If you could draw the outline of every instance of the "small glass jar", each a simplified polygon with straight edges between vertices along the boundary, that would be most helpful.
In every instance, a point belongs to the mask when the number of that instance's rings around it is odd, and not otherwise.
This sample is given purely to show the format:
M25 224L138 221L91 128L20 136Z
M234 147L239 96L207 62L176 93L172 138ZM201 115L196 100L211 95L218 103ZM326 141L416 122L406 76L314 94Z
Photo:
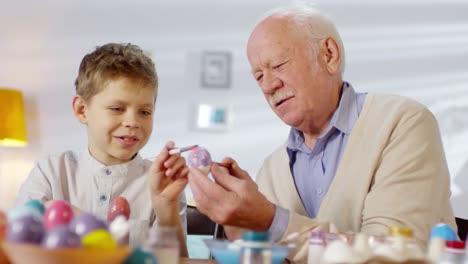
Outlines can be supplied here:
M148 239L145 244L145 247L150 249L153 253L159 263L168 264L178 264L180 255L179 242L177 236L177 230L175 227L167 226L155 226L150 229Z
M465 259L465 242L463 241L446 241L445 244L446 247L444 252L441 257L437 263L438 264L463 264Z
M324 232L316 231L312 231L310 234L308 250L307 264L315 264L320 263L324 252L326 247L326 243L325 238L326 234Z
M270 237L270 232L245 232L243 235L240 259L240 264L272 264L272 255Z
M393 227L389 229L389 234L386 240L387 240L394 249L402 255L400 255L403 259L412 260L417 260L425 258L423 251L416 241L413 236L413 230L409 228L405 227Z

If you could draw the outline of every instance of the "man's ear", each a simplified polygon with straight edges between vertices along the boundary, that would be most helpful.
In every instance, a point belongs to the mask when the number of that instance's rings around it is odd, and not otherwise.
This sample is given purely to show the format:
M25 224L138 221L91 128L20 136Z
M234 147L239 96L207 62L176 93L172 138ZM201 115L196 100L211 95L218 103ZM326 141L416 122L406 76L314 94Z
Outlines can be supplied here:
M87 107L84 100L81 96L77 95L75 95L72 102L72 107L75 115L79 122L83 124L87 124L86 113Z
M322 42L323 59L324 59L325 64L326 68L330 74L334 74L338 72L340 72L341 56L341 52L336 41L336 40L331 37L326 37Z

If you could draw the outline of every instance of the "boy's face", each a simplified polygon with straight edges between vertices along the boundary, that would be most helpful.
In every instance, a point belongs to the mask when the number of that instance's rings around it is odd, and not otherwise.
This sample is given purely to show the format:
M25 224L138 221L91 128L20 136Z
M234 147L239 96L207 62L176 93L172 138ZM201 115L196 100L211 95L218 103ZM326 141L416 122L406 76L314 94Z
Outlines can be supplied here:
M144 85L140 82L136 82L131 79L121 78L116 80L110 81L106 84L102 91L92 97L88 102L84 102L81 97L75 96L73 103L75 114L80 122L87 125L88 135L88 147L92 156L105 165L113 165L128 162L132 157L136 153L146 144L152 132L153 124L154 103L156 94L154 87Z

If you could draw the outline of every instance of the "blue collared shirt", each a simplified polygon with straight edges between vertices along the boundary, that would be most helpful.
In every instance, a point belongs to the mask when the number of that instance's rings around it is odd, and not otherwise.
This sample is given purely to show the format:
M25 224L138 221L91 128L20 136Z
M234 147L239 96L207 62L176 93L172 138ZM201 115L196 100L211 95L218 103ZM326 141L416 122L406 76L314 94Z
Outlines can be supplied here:
M291 128L288 140L287 150L289 158L289 164L296 188L309 217L314 218L317 214L321 204L335 175L350 133L359 117L361 111L366 97L366 93L356 93L349 83L345 82L343 84L341 98L338 107L334 113L326 129L317 139L315 146L311 150L305 143L303 133L297 129ZM277 205L275 215L270 230L273 239L277 240L281 238L286 230L289 219L289 211Z

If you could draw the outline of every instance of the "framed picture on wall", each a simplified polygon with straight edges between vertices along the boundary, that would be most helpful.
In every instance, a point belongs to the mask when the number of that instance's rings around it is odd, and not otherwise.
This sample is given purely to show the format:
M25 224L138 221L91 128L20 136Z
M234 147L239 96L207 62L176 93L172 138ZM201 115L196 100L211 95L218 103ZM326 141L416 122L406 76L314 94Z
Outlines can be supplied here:
M201 88L230 88L231 84L231 70L232 56L231 52L227 51L204 51L201 55Z
M195 111L191 111L194 115L192 119L193 126L195 130L203 131L222 132L228 131L230 129L232 122L232 107L228 105L219 105L203 104L199 104L195 106Z

